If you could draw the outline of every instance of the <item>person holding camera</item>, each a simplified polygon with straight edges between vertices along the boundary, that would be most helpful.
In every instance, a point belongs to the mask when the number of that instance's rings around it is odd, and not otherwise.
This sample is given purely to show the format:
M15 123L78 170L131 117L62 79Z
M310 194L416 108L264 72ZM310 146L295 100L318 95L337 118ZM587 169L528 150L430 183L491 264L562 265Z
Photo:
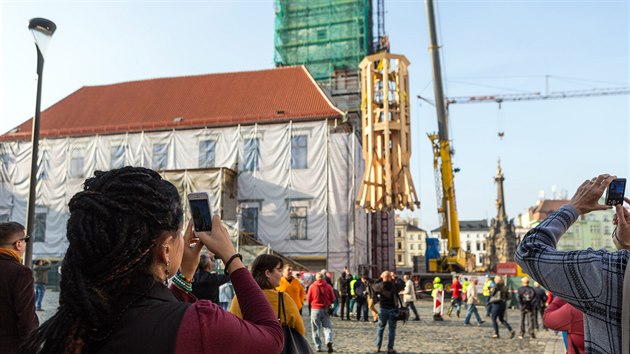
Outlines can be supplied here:
M398 293L404 289L404 284L395 280L392 272L386 270L381 273L381 278L374 282L372 286L374 292L380 296L380 304L378 324L376 334L376 352L380 352L384 334L385 326L389 326L387 349L387 353L395 353L394 347L396 332L396 318L399 310L397 301L398 297Z
M315 274L316 281L309 286L307 294L307 301L311 306L311 313L310 317L311 323L312 337L317 351L323 351L322 342L320 338L320 329L323 328L324 337L326 344L328 353L333 353L333 333L331 317L333 309L329 306L334 302L334 294L332 286L325 280L325 273L319 272Z
M602 174L581 184L568 204L553 213L536 227L529 231L518 246L515 257L517 262L523 270L547 289L584 313L585 333L585 353L622 353L622 347L630 344L629 333L622 333L622 299L630 294L623 294L624 284L624 275L629 276L626 270L630 254L630 213L620 204L615 204L616 214L613 222L616 226L612 238L621 250L613 252L602 249L597 250L591 249L567 252L558 251L556 247L558 240L579 217L592 211L609 209L613 206L599 204L600 197L615 177L608 174ZM630 202L626 197L626 204Z
M68 204L70 216L67 225L68 248L63 263L59 308L55 315L30 334L20 349L20 353L260 353L279 353L283 347L283 331L265 295L244 265L219 217L214 216L212 231L193 232L191 223L183 230L183 210L177 188L154 171L139 167L125 167L104 172L98 171L84 182L84 190L74 195ZM243 319L237 317L208 300L197 300L191 292L191 283L203 245L223 260L239 298Z
M34 273L34 277L36 304L36 311L43 311L42 304L48 281L48 272L52 267L50 261L46 259L38 259L35 263L33 269Z

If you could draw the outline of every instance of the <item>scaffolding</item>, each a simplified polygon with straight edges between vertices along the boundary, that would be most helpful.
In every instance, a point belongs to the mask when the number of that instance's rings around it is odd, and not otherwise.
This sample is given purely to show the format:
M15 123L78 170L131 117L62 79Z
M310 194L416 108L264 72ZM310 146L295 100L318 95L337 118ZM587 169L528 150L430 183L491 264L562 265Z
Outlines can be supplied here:
M276 16L275 25L275 55L274 60L277 66L296 65L305 65L316 81L329 80L336 70L357 70L359 62L370 53L372 41L372 28L370 0L276 0L275 5Z

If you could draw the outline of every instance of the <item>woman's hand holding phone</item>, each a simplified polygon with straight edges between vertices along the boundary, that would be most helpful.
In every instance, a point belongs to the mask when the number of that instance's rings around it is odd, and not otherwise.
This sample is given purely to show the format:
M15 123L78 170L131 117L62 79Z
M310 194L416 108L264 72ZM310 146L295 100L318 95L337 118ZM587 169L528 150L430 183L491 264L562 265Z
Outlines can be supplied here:
M222 222L219 216L215 215L212 222L212 231L208 232L197 232L195 233L201 241L208 249L208 250L221 258L224 264L228 261L230 257L234 255L236 252L229 235ZM234 270L245 266L243 264L239 259L234 259L231 264L229 270L230 274Z
M189 279L192 279L194 275L199 262L201 250L203 246L203 242L199 242L199 240L193 231L193 225L192 221L190 221L184 233L184 247L182 260L180 268L181 273Z

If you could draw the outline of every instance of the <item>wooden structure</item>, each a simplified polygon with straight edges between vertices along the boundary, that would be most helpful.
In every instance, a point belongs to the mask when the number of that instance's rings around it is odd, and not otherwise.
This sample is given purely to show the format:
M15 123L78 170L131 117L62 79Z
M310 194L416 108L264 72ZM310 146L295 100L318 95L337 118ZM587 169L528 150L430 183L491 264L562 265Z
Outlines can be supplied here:
M363 156L366 162L365 170L359 192L358 204L369 212L399 210L406 208L413 210L419 203L409 169L409 164L411 149L410 138L408 66L409 62L404 56L387 53L379 53L365 57L359 65L361 72L361 96Z

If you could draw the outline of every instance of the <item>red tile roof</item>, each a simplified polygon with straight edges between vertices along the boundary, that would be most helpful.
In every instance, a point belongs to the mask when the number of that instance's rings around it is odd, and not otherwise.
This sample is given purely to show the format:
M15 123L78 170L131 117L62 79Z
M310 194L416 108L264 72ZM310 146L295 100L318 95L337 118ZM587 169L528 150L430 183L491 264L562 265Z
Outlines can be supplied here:
M540 221L544 219L557 210L562 206L567 204L570 202L567 200L542 200L537 206L530 208L531 213L529 218L533 221Z
M292 66L259 71L214 74L144 80L99 86L83 87L42 112L40 136L45 137L78 136L132 131L165 130L206 126L231 126L239 124L268 123L295 120L313 120L342 117L343 112L335 108L303 66ZM17 132L0 135L0 141L30 139L32 123L30 119L18 127Z

